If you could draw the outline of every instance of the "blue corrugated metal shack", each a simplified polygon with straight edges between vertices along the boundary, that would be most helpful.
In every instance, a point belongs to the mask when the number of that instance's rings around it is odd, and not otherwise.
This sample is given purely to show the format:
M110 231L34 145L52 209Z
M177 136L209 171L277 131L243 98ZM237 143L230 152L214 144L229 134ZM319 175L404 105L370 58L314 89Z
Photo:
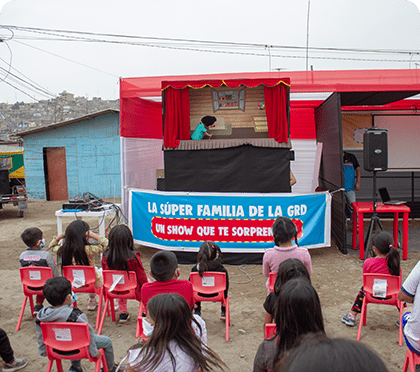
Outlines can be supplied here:
M49 200L63 200L81 196L87 191L100 198L113 197L121 197L121 177L119 123L119 110L108 109L70 120L22 132L18 135L23 138L25 175L29 198Z

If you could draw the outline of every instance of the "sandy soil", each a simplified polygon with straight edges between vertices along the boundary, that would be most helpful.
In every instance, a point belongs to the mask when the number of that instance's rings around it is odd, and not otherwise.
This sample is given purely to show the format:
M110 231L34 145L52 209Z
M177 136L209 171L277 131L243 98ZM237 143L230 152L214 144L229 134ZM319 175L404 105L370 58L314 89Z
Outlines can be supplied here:
M27 306L20 331L15 331L23 296L18 269L18 257L25 247L19 236L25 228L35 226L43 230L47 244L57 232L56 220L54 212L61 208L62 202L29 202L29 210L25 212L24 218L18 218L17 208L6 204L0 212L0 327L8 332L16 356L29 358L29 364L25 371L46 371L47 359L40 357L38 353L33 319ZM263 321L264 311L262 305L266 295L265 278L262 274L262 266L227 266L231 282L230 295L231 315L230 342L225 341L224 321L219 320L220 304L203 303L202 315L207 323L209 346L215 350L226 363L232 371L252 371L253 360L257 349L263 338ZM335 247L311 250L313 268L312 283L320 295L327 334L332 337L343 337L356 340L357 327L351 328L342 324L341 317L348 311L362 283L362 263L357 254L342 255ZM363 328L361 342L371 347L382 357L390 371L402 370L406 347L398 347L398 329L395 323L398 317L398 311L392 306L369 305L368 310L367 327ZM136 316L138 307L135 301L129 301L129 311L133 318L125 325L113 324L109 318L106 319L103 334L110 336L113 341L116 361L120 361L125 355L128 348L137 342L135 338ZM406 277L420 258L420 252L410 252L408 260L402 262L403 277ZM95 322L95 314L87 311L87 298L82 295L79 299L79 308L87 313L91 324ZM148 248L140 247L145 268L149 271L149 261L155 250ZM181 278L187 279L190 271L190 265L181 265ZM93 365L83 361L86 371L93 371ZM92 227L97 225L97 219L87 220ZM410 226L418 227L418 221L411 221ZM68 368L68 363L64 362L64 367Z

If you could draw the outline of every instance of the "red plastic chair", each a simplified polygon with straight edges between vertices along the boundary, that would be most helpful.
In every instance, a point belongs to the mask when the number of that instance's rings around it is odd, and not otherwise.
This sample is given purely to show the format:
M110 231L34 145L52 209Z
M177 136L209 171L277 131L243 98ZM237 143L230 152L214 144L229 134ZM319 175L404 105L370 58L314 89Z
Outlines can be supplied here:
M102 305L102 287L98 288L95 287L96 278L95 267L91 266L77 265L73 265L69 266L63 266L63 274L72 284L72 289L74 293L95 293L99 295L99 302L97 312L97 316L95 326L96 330L98 328ZM79 277L84 278L85 284L80 287L75 285ZM78 301L74 302L74 306L77 307L77 302ZM76 281L74 280L76 277Z
M403 303L398 300L398 294L402 284L402 277L388 274L366 273L363 276L363 288L365 292L365 296L363 302L357 337L358 342L360 339L362 325L366 326L366 322L367 304L370 303L390 305L398 306L399 312L399 346L402 346L402 340L403 336L402 331L402 327ZM373 287L375 279L387 280L387 287L386 298L374 297L373 294Z
M143 318L144 306L142 302L140 302L139 314L138 315L137 322L136 333L135 337L138 338L140 337L143 341L146 341L150 338L146 336L145 336L143 332L142 323Z
M276 335L276 324L274 323L267 323L265 326L265 331L264 338L266 339L271 338Z
M274 285L277 278L277 272L270 272L269 275L269 288L271 292L274 292Z
M214 302L219 302L223 303L226 308L226 341L229 341L230 312L229 305L229 295L225 299L224 292L226 289L226 274L219 272L204 272L202 277L196 272L190 273L190 280L192 284L193 288L194 301L197 302L209 301ZM201 297L202 294L211 295L215 295L211 297Z
M141 301L140 303L139 311L137 321L136 333L135 337L137 338L142 337L140 338L144 341L146 341L150 338L144 335L142 325L143 313L145 313L145 309L143 304ZM148 281L150 283L152 282L149 278Z
M416 353L415 353L409 349L407 349L403 368L403 372L408 372L408 369L410 372L414 372L416 371L415 366L416 365L420 364L420 355Z
M21 309L16 329L17 332L20 328L23 317L24 312L28 298L30 299L31 316L34 317L33 313L34 309L33 297L31 296L38 295L43 295L42 289L45 281L53 276L51 267L39 267L31 266L20 268L20 272L21 282L23 286L23 290L25 297Z
M136 296L135 291L137 287L137 279L135 271L129 271L127 274L127 271L109 270L103 270L102 272L104 281L103 288L103 294L105 298L105 305L102 314L97 334L100 335L102 330L105 318L106 312L110 313L109 312L109 303L111 308L112 321L116 321L114 305L114 299L132 299L136 300ZM113 285L114 281L119 280L117 279L122 276L122 278L118 284L117 283L112 292L109 291ZM141 315L140 310L140 304L139 307L139 316Z
M100 372L102 364L104 372L108 372L104 351L103 349L99 349L102 357L95 359L90 355L88 347L91 341L88 324L84 323L70 322L41 322L40 324L44 343L46 347L47 356L49 360L47 368L47 372L51 372L55 360L58 372L63 372L61 359L73 360L86 359L95 363L95 372Z

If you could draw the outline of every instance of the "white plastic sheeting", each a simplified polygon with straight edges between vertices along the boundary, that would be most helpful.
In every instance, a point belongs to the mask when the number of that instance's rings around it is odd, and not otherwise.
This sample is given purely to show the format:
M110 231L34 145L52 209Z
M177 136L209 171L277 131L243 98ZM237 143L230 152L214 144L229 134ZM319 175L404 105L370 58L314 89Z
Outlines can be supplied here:
M156 170L164 168L163 154L162 147L163 143L162 139L125 138L121 136L121 146L122 198L122 206L124 215L128 218L129 189L134 188L141 189L156 190Z
M291 169L295 177L297 182L292 188L292 193L313 193L318 185L318 181L320 161L320 156L317 156L317 147L322 146L321 144L317 144L316 140L292 140L292 149L295 153L295 161L291 161Z

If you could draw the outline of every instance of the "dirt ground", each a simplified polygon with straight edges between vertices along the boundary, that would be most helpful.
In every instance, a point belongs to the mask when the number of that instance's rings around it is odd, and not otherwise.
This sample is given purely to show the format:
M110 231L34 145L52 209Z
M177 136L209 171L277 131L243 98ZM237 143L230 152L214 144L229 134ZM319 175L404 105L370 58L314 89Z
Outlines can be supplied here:
M6 205L0 212L0 327L6 330L9 335L16 356L28 358L29 364L24 371L46 371L47 359L38 355L34 322L27 305L20 331L15 330L23 298L18 269L18 257L25 247L19 236L26 227L38 227L43 231L47 245L57 232L55 211L61 208L62 202L51 202L31 201L23 219L18 217L17 207ZM220 304L203 303L202 315L207 324L209 346L218 353L232 371L252 371L253 362L256 351L263 338L263 324L264 310L262 306L266 295L265 281L260 264L259 265L227 266L231 285L229 292L231 311L230 341L226 343L224 322L219 320ZM341 317L349 310L362 282L362 263L357 254L343 255L334 247L311 250L313 270L312 282L320 297L327 334L331 337L342 337L355 340L357 335L357 327L347 327L341 321ZM395 307L369 304L368 310L367 327L363 327L361 342L375 350L386 363L390 371L398 371L402 369L407 346L398 347L398 328L395 323L399 316ZM107 335L112 338L115 354L115 361L119 362L126 354L127 349L135 343L136 315L139 307L135 301L129 301L129 311L133 318L125 325L114 324L107 317L102 334ZM404 280L420 258L420 252L409 252L409 259L402 262ZM155 250L150 248L139 247L146 271L149 272L149 261ZM95 314L87 311L87 297L82 295L79 298L79 308L87 313L91 325L95 323ZM187 279L191 268L190 265L180 265L182 279ZM93 371L93 364L83 361L86 371ZM97 218L85 220L94 228L98 222ZM419 227L418 221L410 221L410 229ZM64 229L73 219L69 218L63 221ZM68 369L69 363L64 362L64 367Z

